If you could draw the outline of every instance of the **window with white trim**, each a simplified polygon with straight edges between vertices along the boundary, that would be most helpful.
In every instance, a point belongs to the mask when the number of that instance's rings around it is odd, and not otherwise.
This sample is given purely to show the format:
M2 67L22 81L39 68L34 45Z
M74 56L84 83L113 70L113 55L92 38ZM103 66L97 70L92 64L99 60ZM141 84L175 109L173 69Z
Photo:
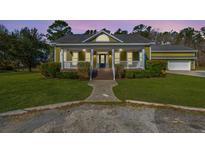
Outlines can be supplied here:
M72 64L75 65L77 65L78 61L78 54L80 53L76 52L73 52L72 60Z
M86 62L90 62L90 52L85 52L85 60Z
M127 60L129 65L132 64L133 58L133 53L131 52L127 52Z
M115 52L115 64L119 64L120 62L120 52Z

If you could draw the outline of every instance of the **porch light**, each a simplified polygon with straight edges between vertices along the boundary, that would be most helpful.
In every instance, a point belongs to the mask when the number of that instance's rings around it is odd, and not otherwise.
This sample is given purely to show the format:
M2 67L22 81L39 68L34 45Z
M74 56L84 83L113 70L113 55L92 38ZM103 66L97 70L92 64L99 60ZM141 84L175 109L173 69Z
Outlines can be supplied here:
M119 51L121 52L123 49L120 48Z
M87 49L83 49L84 53L86 50Z

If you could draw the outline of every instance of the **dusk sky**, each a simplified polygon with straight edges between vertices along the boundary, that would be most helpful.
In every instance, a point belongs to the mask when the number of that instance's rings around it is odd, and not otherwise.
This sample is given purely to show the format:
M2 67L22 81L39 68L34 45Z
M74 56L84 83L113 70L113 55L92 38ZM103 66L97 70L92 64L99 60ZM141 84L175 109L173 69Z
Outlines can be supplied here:
M82 33L86 31L88 29L95 29L99 30L103 28L109 29L113 32L120 28L124 30L129 30L127 31L131 32L134 26L142 23L143 24L152 26L155 29L161 31L169 31L173 30L178 31L186 27L193 27L198 30L202 27L204 27L205 25L205 20L66 20L66 21L71 27L73 32L76 33ZM51 20L4 20L0 20L0 24L2 24L7 27L8 31L12 31L15 29L21 29L21 28L26 26L30 28L36 27L41 33L46 33L48 26L52 24L54 22Z

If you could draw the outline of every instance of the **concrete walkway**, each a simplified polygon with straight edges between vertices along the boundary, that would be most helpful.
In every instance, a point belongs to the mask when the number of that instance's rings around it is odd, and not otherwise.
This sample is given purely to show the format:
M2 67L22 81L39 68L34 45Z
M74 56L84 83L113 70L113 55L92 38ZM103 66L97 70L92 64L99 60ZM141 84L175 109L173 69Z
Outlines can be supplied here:
M194 76L201 77L205 77L205 71L201 70L197 70L199 71L167 71L167 73L175 74L184 75Z
M106 102L111 101L120 101L114 94L112 88L117 85L117 82L113 80L93 80L89 82L88 85L93 87L93 90L91 94L85 101L108 101Z

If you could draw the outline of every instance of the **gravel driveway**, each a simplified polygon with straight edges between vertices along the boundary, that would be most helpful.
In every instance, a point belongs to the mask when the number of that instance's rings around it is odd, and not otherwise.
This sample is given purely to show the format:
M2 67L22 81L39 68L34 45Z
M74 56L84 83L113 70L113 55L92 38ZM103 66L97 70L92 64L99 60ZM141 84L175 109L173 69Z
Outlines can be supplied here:
M189 112L164 108L159 108L137 107L132 106L128 105L106 105L88 104L84 104L79 106L69 107L61 109L48 110L39 112L35 112L23 115L18 116L6 117L0 117L0 132L93 132L130 132L128 133L137 132L141 132L139 133L148 132L205 132L205 113Z

